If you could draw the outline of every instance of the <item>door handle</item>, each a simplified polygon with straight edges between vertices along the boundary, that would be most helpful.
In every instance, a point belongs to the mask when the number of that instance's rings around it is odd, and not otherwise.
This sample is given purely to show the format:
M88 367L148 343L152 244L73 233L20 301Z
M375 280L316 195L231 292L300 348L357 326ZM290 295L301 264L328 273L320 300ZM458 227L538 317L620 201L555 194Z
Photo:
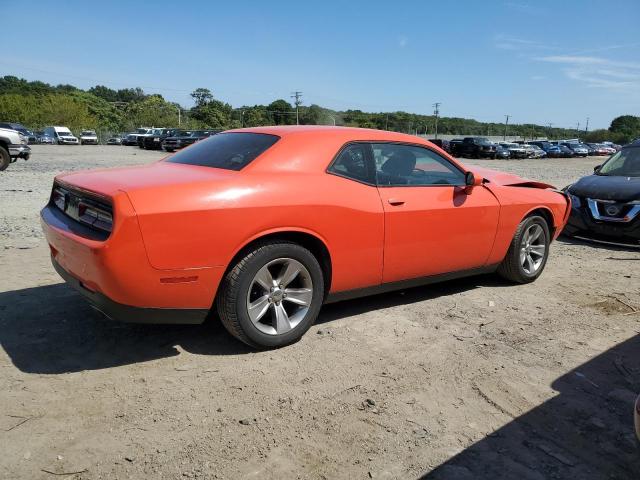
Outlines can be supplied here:
M404 205L405 201L403 200L393 198L389 198L391 199L388 199L388 203L393 206L397 206Z

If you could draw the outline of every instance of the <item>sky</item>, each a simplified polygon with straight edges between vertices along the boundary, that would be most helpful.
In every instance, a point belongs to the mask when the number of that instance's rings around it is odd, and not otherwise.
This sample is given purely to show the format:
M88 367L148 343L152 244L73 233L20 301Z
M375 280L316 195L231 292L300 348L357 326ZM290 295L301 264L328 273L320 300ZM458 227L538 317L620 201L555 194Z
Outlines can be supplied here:
M321 2L270 1L109 2L31 1L21 9L20 23L0 30L0 73L53 84L68 83L85 89L100 83L114 89L137 86L189 108L193 103L189 93L200 86L211 90L216 98L238 106L269 103L278 97L290 101L292 91L303 91L303 105L317 104L334 109L358 109L371 112L400 110L431 115L434 102L441 102L440 114L496 122L529 123L584 129L588 117L590 129L607 128L614 117L624 114L640 115L640 0L399 1L325 0ZM0 0L6 9L16 0Z

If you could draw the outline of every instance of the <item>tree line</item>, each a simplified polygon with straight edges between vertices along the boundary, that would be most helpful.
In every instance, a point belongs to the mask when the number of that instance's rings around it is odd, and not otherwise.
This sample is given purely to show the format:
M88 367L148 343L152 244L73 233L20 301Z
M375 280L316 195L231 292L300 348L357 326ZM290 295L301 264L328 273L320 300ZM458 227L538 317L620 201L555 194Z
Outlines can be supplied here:
M292 104L283 99L277 99L267 105L259 105L235 107L216 98L208 88L197 88L191 94L194 105L187 109L174 102L170 102L158 94L148 94L140 88L113 89L99 84L85 91L69 84L53 85L39 81L30 81L13 76L0 77L0 121L19 122L34 130L50 125L65 125L73 130L90 129L112 133L129 131L142 126L177 127L179 120L182 127L192 129L200 128L224 129L268 125L291 125L296 123L296 110ZM338 111L314 105L300 106L297 115L300 124L340 125L380 129L433 136L437 119L431 115L421 115L401 111L372 113L359 110ZM609 140L619 143L624 143L640 136L640 117L626 115L614 119L609 129L589 132L531 124L508 125L508 134L529 138L547 137L552 138L571 138L580 137L591 142ZM452 117L439 117L438 122L439 134L468 135L502 135L506 129L503 124Z

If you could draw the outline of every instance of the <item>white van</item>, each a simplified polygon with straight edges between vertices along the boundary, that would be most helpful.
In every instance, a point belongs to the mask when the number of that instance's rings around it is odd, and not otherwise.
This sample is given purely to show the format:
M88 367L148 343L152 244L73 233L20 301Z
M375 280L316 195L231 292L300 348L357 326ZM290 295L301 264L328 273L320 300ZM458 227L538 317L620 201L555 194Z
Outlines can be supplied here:
M60 145L67 144L73 144L78 145L79 141L77 137L75 137L67 127L55 126L50 127L46 127L44 130L44 135L47 135L53 138L56 143Z

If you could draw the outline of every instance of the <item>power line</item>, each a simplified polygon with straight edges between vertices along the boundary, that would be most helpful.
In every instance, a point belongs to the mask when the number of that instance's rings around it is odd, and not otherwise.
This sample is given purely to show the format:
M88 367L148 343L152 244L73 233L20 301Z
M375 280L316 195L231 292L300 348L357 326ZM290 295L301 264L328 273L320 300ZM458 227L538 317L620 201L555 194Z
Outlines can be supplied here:
M294 104L296 108L296 125L299 125L299 107L302 103L301 96L302 98L302 92L300 91L296 91L292 93L291 98L294 98Z

